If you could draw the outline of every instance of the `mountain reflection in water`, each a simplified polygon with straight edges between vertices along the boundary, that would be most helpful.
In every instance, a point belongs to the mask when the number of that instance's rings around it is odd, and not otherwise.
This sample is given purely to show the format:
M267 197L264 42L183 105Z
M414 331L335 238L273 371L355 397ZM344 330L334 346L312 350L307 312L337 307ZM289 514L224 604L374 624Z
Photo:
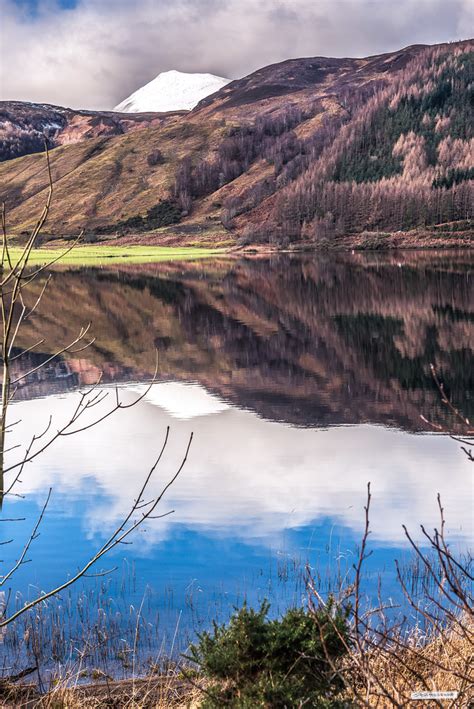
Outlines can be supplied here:
M393 425L409 430L426 430L420 420L420 413L437 420L446 414L433 385L428 365L434 363L447 384L450 395L472 415L474 328L472 258L469 254L407 253L395 256L365 255L350 256L227 261L73 270L56 273L37 317L22 334L27 343L44 336L51 350L58 348L90 320L97 339L81 360L69 359L38 375L47 379L26 386L21 395L29 398L95 381L101 371L105 382L138 381L149 378L154 370L156 348L159 352L159 378L177 381L195 381L239 408L251 409L266 419L307 426L368 422Z
M19 583L44 588L63 579L67 570L74 570L123 515L160 447L168 424L171 429L170 444L152 486L155 493L178 467L190 430L195 434L189 462L167 496L162 512L174 508L175 514L147 525L134 545L116 555L136 561L138 596L149 583L159 596L164 587L174 585L175 609L184 604L189 583L197 583L207 601L221 587L230 608L238 588L260 597L269 594L270 562L279 555L331 565L342 552L350 560L362 530L367 481L373 486L371 571L386 573L393 584L393 557L405 552L402 522L415 532L420 522L432 528L437 522L436 492L442 495L450 535L465 548L472 537L472 468L456 442L444 435L434 435L420 416L455 428L432 381L429 365L434 363L454 402L473 417L474 297L471 272L473 258L468 252L439 254L407 252L400 255L352 255L203 261L192 263L57 270L36 316L21 333L20 347L44 337L50 349L29 359L34 364L75 336L83 324L91 321L95 342L78 359L70 356L40 371L20 391L10 416L23 419L12 435L21 441L52 413L55 428L75 406L78 388L96 382L101 372L105 389L119 384L126 403L142 393L155 368L155 348L159 351L159 378L140 403L86 431L58 442L24 472L22 490L27 500L7 499L3 514L22 509L30 526L49 486L53 487L53 503L33 560L18 576ZM163 599L155 602L166 616Z

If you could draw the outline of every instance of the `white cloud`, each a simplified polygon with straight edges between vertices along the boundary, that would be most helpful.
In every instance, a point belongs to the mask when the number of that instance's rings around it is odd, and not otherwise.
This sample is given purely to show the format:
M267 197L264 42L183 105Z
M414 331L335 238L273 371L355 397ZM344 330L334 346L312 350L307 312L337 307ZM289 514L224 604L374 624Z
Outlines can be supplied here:
M394 50L411 43L433 43L463 38L473 25L473 3L468 0L400 0L396 3L391 0L132 0L79 0L73 9L61 10L56 0L39 0L37 13L32 17L11 0L0 0L1 26L1 98L47 102L76 107L108 109L162 71L173 69L213 73L234 78L267 64L298 56L360 56Z

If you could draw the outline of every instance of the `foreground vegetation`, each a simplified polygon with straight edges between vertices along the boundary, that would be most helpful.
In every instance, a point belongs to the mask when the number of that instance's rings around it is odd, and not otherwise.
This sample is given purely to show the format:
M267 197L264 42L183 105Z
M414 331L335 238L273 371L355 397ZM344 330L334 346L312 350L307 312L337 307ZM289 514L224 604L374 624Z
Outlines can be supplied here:
M265 601L257 611L245 606L235 611L230 621L200 634L181 661L162 660L156 663L146 677L134 676L134 651L129 659L132 677L116 682L105 672L97 669L93 676L95 684L84 684L84 673L59 667L59 673L44 687L37 667L39 681L29 686L15 683L24 673L0 682L1 699L14 706L48 707L52 709L111 706L132 708L199 707L203 709L291 709L295 708L338 709L361 707L416 707L413 694L444 693L444 699L423 700L421 706L458 708L471 705L474 682L474 607L472 593L472 557L453 554L446 540L444 512L439 498L440 526L431 534L421 527L429 548L419 547L405 527L406 537L421 568L421 598L416 586L420 568L414 563L408 575L396 563L397 579L406 599L406 608L401 609L386 598L375 607L365 599L362 587L363 566L368 557L369 517L371 496L369 484L365 530L351 578L347 578L337 596L322 597L311 574L307 569L307 598L303 606L289 609L279 617L269 617L270 606ZM463 444L472 445L472 438L463 438ZM470 449L465 448L469 459L474 460Z
M219 706L240 707L250 709L254 707L295 707L299 706L342 707L341 697L344 685L341 675L333 670L339 666L351 647L348 623L349 609L336 608L331 601L327 608L320 608L312 614L301 608L288 610L280 619L268 619L269 605L265 603L256 611L245 606L233 616L228 626L214 625L213 633L205 632L199 636L199 642L191 647L191 658L209 682L202 704L203 709Z
M358 707L469 707L474 685L473 653L474 649L474 626L472 612L455 616L450 624L440 627L436 633L423 633L417 627L404 636L393 637L390 647L380 638L370 649L359 647L349 619L349 606L343 609L332 602L330 606L307 610L301 608L291 609L278 619L267 619L267 605L256 611L244 607L235 613L228 625L215 626L213 633L203 633L192 650L192 659L196 664L167 662L146 676L115 681L98 669L92 683L85 683L80 674L58 677L45 692L36 684L0 683L0 705L70 709L111 707L170 709L170 708L217 709L228 707L235 709L354 709ZM414 692L431 692L451 694L444 700L410 702Z

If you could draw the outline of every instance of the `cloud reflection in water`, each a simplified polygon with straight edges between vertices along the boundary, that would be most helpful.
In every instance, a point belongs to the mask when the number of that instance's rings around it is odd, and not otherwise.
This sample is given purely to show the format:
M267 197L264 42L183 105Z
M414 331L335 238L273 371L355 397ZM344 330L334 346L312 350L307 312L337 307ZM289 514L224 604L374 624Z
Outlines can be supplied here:
M435 493L440 492L446 512L449 533L466 543L472 536L472 470L458 445L447 436L411 434L397 430L363 424L322 429L304 429L261 419L253 413L232 408L197 385L156 384L145 399L130 409L121 411L86 432L60 440L24 472L22 491L40 497L50 487L72 504L63 513L74 515L72 501L78 497L85 501L81 508L81 526L88 537L105 534L123 515L160 448L168 424L171 430L169 444L151 487L154 494L178 467L191 430L195 436L188 463L168 494L161 510L175 509L175 515L152 522L135 552L141 553L172 536L176 525L204 533L274 546L284 530L330 521L347 527L358 536L362 530L366 485L371 480L373 493L372 520L373 540L379 545L401 545L403 538L402 522L415 531L421 522L431 529L439 521ZM79 395L72 393L59 397L50 397L14 404L11 416L23 419L14 436L41 429L47 413L53 413L54 428L70 414ZM122 399L129 404L142 386L123 390ZM85 498L92 487L95 494Z

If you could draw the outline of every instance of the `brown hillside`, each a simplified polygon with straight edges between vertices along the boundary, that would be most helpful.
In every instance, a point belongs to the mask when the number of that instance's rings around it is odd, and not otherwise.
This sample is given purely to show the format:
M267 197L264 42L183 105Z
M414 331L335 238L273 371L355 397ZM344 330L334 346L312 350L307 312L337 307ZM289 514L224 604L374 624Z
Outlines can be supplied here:
M440 223L457 223L454 241L468 241L471 230L472 142L466 91L472 86L473 44L468 41L430 48L418 45L396 52L363 59L294 59L262 69L223 88L187 114L130 118L132 129L124 135L102 135L52 149L50 156L55 187L54 201L47 228L51 235L69 235L83 228L91 239L121 238L127 240L166 243L176 238L185 243L235 243L316 241L352 233L430 229ZM44 203L48 182L44 155L34 154L0 163L1 199L6 202L11 233L18 234L32 226ZM62 142L77 140L74 125L89 126L89 118L76 115L62 134ZM105 131L107 120L95 116L96 129ZM143 127L147 120L161 124Z
M162 125L175 114L165 113L144 113L138 114L77 110L50 105L15 101L0 101L0 161L7 160L44 150L45 138L49 148L93 138L120 135L154 125Z

